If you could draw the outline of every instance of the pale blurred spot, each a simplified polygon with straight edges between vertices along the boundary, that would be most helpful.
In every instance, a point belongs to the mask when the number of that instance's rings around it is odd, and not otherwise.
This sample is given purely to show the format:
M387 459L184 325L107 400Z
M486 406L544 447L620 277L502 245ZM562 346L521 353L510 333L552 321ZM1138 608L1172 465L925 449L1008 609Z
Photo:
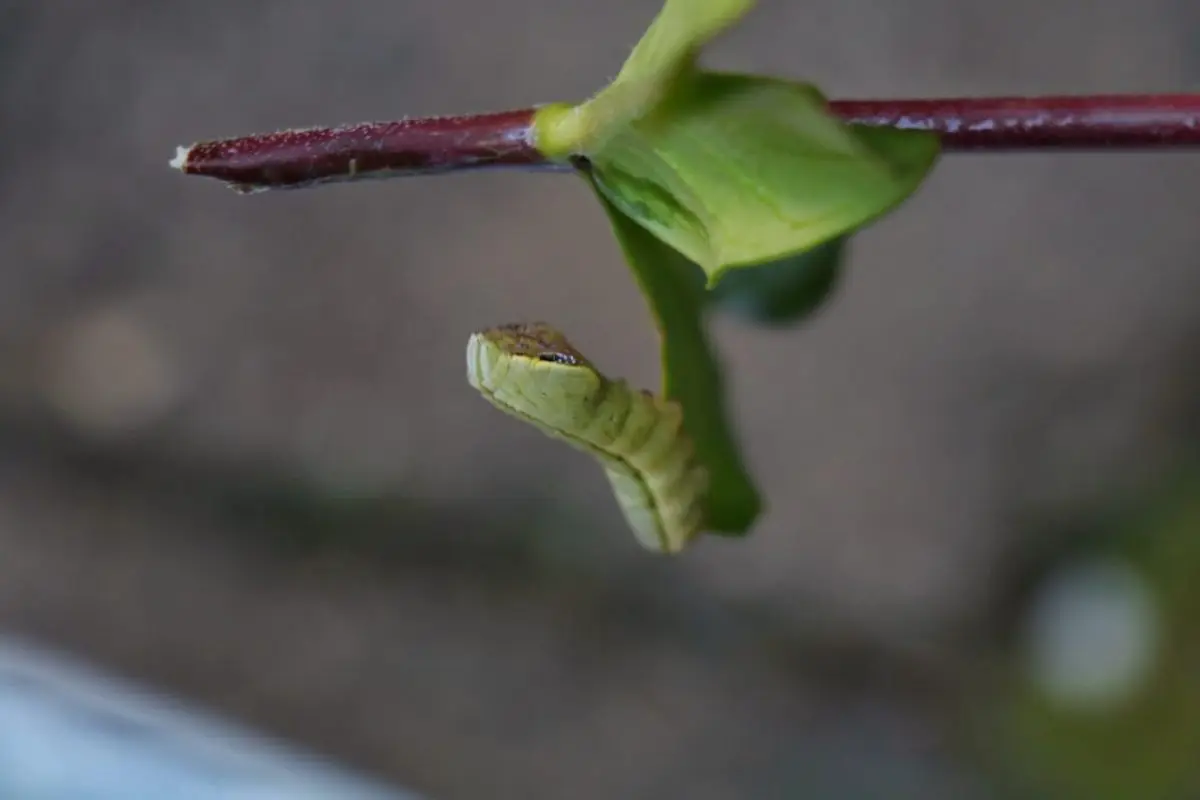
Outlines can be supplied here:
M56 332L45 355L42 389L46 401L72 425L87 435L109 438L130 435L160 419L180 394L181 383L178 369L155 331L133 313L118 309L105 309L82 316Z
M1160 634L1159 610L1145 577L1124 562L1099 559L1071 566L1055 576L1039 591L1026 623L1026 652L1030 674L1043 691L1059 702L1082 710L1097 710L1119 705L1134 696L1145 684L1155 664Z

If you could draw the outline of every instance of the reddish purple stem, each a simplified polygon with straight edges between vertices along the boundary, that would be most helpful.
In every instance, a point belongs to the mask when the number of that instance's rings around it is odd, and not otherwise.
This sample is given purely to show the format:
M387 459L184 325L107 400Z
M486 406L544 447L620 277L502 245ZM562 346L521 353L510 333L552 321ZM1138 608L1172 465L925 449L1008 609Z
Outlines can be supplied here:
M489 114L430 118L286 131L206 142L181 149L172 164L186 173L217 178L244 192L299 187L329 182L506 166L566 168L548 160L533 146L532 135L533 108ZM1152 149L1200 147L1200 94L1097 96L1023 98L960 98L925 100L833 101L830 110L852 124L935 131L940 135L945 151L1003 151L1053 149Z
M858 124L936 131L941 137L943 148L948 151L971 150L1001 151L1051 149L1130 149L1200 147L1200 94L975 98L885 101L833 101L830 108L844 120Z
M216 178L243 192L303 187L325 183L506 166L536 167L547 162L532 144L532 109L478 115L425 118L289 130L200 143L179 150L172 164L186 173Z

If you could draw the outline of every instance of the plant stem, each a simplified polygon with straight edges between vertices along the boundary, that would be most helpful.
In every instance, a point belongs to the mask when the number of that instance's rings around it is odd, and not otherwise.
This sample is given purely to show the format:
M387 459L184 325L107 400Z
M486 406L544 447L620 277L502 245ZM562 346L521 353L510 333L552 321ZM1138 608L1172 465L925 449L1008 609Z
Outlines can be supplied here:
M429 118L283 131L199 143L179 150L171 165L184 172L223 180L241 193L308 186L324 183L500 167L570 169L569 165L549 161L534 147L532 123L535 108L487 114ZM934 131L940 135L944 151L1005 152L1019 150L1114 150L1200 147L1200 94L963 98L908 100L832 101L830 110L850 124Z
M426 174L503 166L546 166L545 157L532 145L532 109L496 113L354 124L327 128L313 127L204 142L180 149L170 164L186 173L216 178L245 193L284 188L299 188L323 183Z
M830 109L844 120L856 124L936 131L946 151L1000 151L1051 149L1090 150L1152 149L1200 147L1200 94L968 98L884 101L833 101Z

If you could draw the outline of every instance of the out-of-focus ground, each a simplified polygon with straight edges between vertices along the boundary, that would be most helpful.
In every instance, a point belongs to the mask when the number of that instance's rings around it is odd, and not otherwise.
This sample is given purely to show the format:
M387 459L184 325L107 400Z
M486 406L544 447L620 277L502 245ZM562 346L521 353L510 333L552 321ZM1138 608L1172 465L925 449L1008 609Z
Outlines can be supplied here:
M831 304L798 331L764 331L721 318L715 325L747 454L771 507L751 539L710 542L669 563L637 551L592 463L487 407L464 383L463 347L471 330L500 321L547 318L609 371L656 383L655 334L600 211L581 183L560 175L478 174L245 197L166 167L176 144L288 126L503 108L584 96L613 75L658 3L438 2L13 2L0 13L0 628L35 637L436 797L967 797L988 791L952 731L948 684L996 632L1040 519L1064 520L1151 485L1194 445L1200 308L1200 158L1184 154L949 156L913 202L854 241L851 269ZM1185 90L1200 81L1200 7L1182 0L1077 2L768 2L712 52L710 64L812 79L834 97Z

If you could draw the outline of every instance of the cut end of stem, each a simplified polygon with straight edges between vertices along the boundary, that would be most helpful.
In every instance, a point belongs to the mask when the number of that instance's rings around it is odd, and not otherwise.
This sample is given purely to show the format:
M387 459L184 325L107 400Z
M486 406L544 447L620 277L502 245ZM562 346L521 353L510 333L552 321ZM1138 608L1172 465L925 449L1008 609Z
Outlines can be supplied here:
M172 167L186 173L189 157L192 147L177 146L175 155L168 164Z

